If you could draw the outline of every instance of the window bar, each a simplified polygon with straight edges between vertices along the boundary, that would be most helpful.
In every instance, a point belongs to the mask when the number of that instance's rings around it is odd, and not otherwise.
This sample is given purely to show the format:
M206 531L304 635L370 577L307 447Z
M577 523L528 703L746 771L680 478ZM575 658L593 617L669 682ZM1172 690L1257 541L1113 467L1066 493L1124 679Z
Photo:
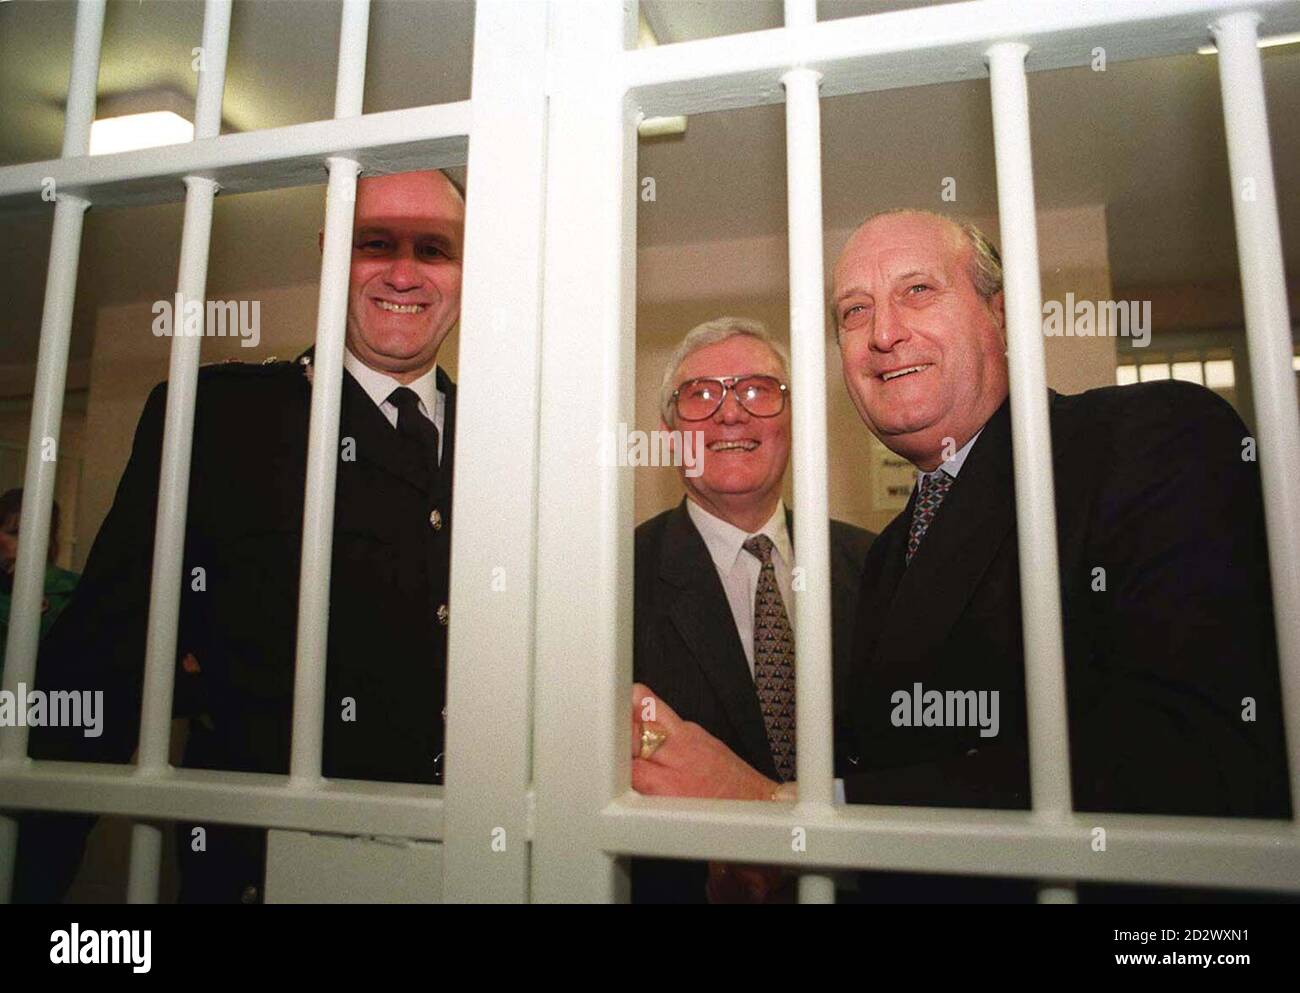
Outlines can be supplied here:
M1249 366L1254 393L1278 649L1293 809L1300 810L1300 641L1300 413L1292 364L1293 349L1260 55L1257 46L1258 14L1244 12L1226 15L1212 25L1219 52L1220 77L1245 315Z
M626 47L635 42L637 21L634 3L550 4L549 95L541 380L538 487L536 616L533 734L533 769L536 810L531 869L531 899L536 902L613 902L626 890L614 856L599 848L598 813L628 790L633 556L633 475L627 468L600 464L600 433L635 423L636 120L621 76Z
M168 770L170 737L185 537L194 414L202 337L175 335L172 339L153 560L137 774L152 777ZM219 135L232 0L206 0L195 114L194 141ZM204 176L185 176L186 196L177 291L182 302L204 302L214 199L219 184ZM158 824L137 822L133 825L127 899L130 904L157 902L163 828Z
M456 445L474 456L457 464L452 518L457 539L452 546L446 754L455 757L446 766L443 897L446 902L522 902L528 899L528 826L537 523L537 446L540 404L542 249L545 197L546 93L538 83L546 71L548 6L527 0L480 0L476 6L472 100L487 110L476 118L470 150L470 206L467 211L457 394Z
M23 538L18 549L3 688L16 693L19 684L33 683L57 461L42 458L48 439L58 451L83 220L88 200L56 191L56 198L24 482ZM81 0L77 9L62 150L62 157L84 156L88 153L90 127L95 111L105 0ZM9 901L17 842L17 819L0 815L0 901ZM0 728L0 763L24 764L27 756L28 730L23 723Z
M1069 817L1072 809L1056 527L1044 349L1041 331L1041 300L1029 113L1025 61L1029 47L1019 42L997 42L986 51L990 70L1000 228L1002 246L1012 419L1013 458L1022 603L1031 793L1036 819L1057 825ZM1048 886L1039 895L1044 903L1070 899L1064 887Z
M791 353L794 513L796 559L807 584L794 598L797 678L796 711L798 806L828 810L833 802L833 713L831 667L830 583L826 429L826 377L821 167L820 72L799 66L781 77L786 93L786 131ZM811 873L800 875L799 898L805 903L834 903L834 877ZM794 28L816 24L816 0L785 0L785 25Z
M352 226L359 162L346 156L330 156L327 161L329 175L319 297L305 493L294 694L290 784L299 787L312 787L321 781L325 696L325 675L332 545L348 285L350 272ZM358 117L362 111L370 0L344 0L340 34L335 119Z

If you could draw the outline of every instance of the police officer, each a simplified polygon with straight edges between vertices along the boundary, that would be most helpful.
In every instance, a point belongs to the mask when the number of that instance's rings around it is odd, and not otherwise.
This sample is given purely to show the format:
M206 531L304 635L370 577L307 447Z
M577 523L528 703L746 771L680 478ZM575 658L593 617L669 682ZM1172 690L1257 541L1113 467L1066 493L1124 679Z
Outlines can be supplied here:
M349 292L331 580L323 773L328 777L423 783L442 781L455 386L437 364L438 350L459 317L464 219L464 195L443 172L427 170L358 181ZM215 364L199 371L176 680L176 716L192 717L184 767L284 774L288 769L307 439L314 368L310 351L289 362ZM158 385L146 403L117 496L92 549L80 589L41 651L36 678L42 688L104 689L104 735L95 740L61 729L33 729L32 757L126 763L137 742L166 383ZM265 859L264 830L179 824L183 902L259 902ZM89 819L27 819L18 864L17 894L26 899L57 899L72 879Z

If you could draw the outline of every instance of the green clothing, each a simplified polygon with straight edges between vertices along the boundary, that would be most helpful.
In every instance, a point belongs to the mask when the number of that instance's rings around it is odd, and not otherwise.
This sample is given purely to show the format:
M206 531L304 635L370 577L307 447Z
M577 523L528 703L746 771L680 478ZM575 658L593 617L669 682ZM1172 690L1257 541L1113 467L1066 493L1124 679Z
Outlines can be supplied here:
M44 638L58 616L70 601L80 576L76 573L66 570L54 565L48 565L46 571L44 589L44 598L40 624L40 639ZM0 678L3 674L12 597L12 590L0 590Z

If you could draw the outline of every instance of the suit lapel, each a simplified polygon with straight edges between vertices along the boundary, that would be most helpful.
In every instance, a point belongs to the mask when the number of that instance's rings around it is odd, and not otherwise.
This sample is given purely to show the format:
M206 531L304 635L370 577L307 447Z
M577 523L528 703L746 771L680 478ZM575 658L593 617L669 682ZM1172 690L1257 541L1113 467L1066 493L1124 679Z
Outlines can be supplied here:
M660 571L660 590L668 616L714 689L730 722L736 729L749 755L765 757L764 765L770 765L770 751L750 669L736 629L733 615L714 563L703 540L691 521L684 500L672 514L665 529Z
M898 577L880 629L877 656L902 662L928 657L944 642L1014 523L1014 497L1011 464L1009 404L1005 401L981 433L910 565L905 565L905 550L915 494L893 537L894 552L885 568Z

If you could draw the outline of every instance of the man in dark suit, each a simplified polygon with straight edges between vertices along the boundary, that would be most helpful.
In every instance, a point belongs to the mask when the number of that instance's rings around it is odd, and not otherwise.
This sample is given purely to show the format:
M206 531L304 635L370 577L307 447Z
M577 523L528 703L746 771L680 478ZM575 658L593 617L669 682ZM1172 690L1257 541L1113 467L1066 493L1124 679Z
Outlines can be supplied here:
M363 179L358 183L350 280L332 561L323 772L328 777L436 784L442 777L455 386L436 363L439 348L459 316L464 212L463 195L445 174L435 171ZM278 773L288 772L303 504L313 367L310 351L291 362L217 365L201 369L196 407L174 711L191 719L184 767ZM112 508L94 544L78 594L42 648L36 676L39 686L104 689L104 735L98 740L56 729L33 729L30 753L37 758L127 762L136 746L165 395L163 383L150 395ZM206 847L194 852L191 825L181 823L182 901L261 901L265 831L205 825ZM53 844L70 830L76 850L89 823L25 824L22 845L47 843L49 858L19 854L18 894L29 898L58 898L76 867Z
M790 449L790 412L787 401L788 364L781 350L758 322L722 317L691 330L668 362L661 392L662 431L697 432L698 446L684 441L677 450L695 454L678 469L688 496L681 504L642 524L636 531L634 675L684 719L710 732L750 765L777 783L793 779L793 586L792 518L780 497ZM843 522L830 521L835 673L848 672L860 569L872 535ZM638 859L633 866L633 899L640 901L703 901L709 872L704 865ZM710 890L715 899L750 882L762 886L759 873L737 867L713 866Z
M835 313L846 384L864 423L890 448L921 471L909 505L875 543L864 574L855 692L856 773L845 781L852 802L1010 808L1030 807L1022 629L1000 267L996 252L979 232L931 214L895 211L869 220L850 239L835 270ZM1178 815L1289 817L1277 666L1259 479L1244 425L1226 401L1193 383L1159 382L1050 398L1074 806L1077 810ZM1000 729L984 735L978 725L917 727L896 705L928 691L977 690L1001 697Z
M835 268L834 313L848 391L869 430L921 472L911 502L872 546L864 569L853 685L836 738L849 802L1022 809L1030 807L1022 629L1000 262L991 244L976 230L924 212L902 211L873 217L855 232ZM1168 381L1050 398L1074 806L1081 811L1288 818L1290 811L1260 487L1244 424L1224 401L1198 386ZM862 881L867 899L1007 899L1031 897L1030 886L970 883L933 877L870 875ZM757 795L765 785L720 754L721 745L696 741L693 759L737 787L733 795Z

